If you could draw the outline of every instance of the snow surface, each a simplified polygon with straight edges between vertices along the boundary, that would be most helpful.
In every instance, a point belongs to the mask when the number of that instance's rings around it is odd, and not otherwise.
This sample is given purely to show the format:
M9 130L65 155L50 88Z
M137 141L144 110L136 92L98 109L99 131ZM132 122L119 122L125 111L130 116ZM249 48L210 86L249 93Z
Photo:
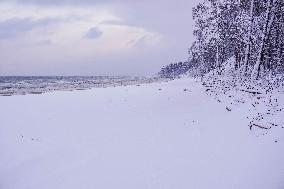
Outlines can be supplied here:
M123 189L207 189L211 188L226 189L284 189L284 132L283 125L273 128L264 136L257 135L249 129L247 116L251 114L250 109L251 104L247 103L240 104L230 111L226 110L226 104L215 100L205 92L205 87L191 79L188 78L161 83L143 84L139 86L124 86L108 88L99 88L82 91L60 91L38 95L0 97L0 189L79 189L97 188L102 189L118 188Z

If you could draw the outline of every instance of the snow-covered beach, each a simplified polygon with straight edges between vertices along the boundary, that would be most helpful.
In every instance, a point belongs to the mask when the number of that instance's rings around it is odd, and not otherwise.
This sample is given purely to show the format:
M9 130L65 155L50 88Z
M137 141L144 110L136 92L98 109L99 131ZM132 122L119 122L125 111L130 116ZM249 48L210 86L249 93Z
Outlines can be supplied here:
M93 89L81 91L60 91L38 95L34 94L22 96L0 96L0 188L7 189L61 189L94 188L107 189L111 188L136 189L167 189L206 189L210 188L227 189L250 189L254 188L263 189L271 188L280 189L284 187L284 125L280 125L269 130L266 135L260 135L258 131L249 129L247 116L252 114L251 104L247 103L238 104L228 111L225 96L220 103L206 93L206 88L194 79L186 78L167 82ZM281 105L284 99L280 97Z

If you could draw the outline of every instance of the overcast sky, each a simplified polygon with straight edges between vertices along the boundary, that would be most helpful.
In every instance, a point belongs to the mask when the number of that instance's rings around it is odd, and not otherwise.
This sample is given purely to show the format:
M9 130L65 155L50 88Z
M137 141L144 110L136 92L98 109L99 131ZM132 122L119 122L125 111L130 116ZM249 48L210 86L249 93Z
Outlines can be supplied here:
M193 40L192 8L199 0L106 0L0 0L0 75L151 75L159 71L161 66L177 61L186 61L188 56L187 51Z

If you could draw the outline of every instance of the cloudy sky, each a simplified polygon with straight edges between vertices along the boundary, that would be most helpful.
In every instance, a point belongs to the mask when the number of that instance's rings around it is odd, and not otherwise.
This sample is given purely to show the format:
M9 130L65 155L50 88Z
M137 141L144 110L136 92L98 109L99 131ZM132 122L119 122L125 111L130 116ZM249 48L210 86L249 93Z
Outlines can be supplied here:
M191 15L192 8L200 0L99 0L0 0L0 75L151 75L159 71L160 67L171 62L187 60L187 50L193 40L192 32L193 26Z

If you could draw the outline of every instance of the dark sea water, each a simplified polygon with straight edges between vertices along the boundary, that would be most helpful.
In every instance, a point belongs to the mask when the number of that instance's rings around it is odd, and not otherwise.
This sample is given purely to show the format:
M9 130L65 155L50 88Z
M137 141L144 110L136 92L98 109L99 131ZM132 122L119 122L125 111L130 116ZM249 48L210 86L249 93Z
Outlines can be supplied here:
M0 76L0 96L22 95L29 94L39 94L52 91L63 90L83 90L92 88L109 87L113 86L130 85L152 82L157 79L150 78L138 77L113 76L112 76Z

